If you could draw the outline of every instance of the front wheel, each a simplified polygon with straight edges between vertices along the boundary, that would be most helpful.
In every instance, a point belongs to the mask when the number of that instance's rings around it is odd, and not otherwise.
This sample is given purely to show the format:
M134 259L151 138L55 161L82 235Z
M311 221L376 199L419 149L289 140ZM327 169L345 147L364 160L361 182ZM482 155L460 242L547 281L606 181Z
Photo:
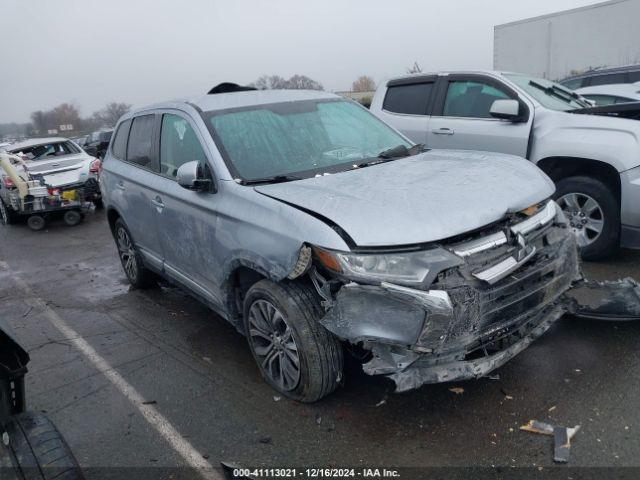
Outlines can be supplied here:
M620 227L620 212L619 203L611 189L601 181L594 178L582 176L564 178L558 182L555 196L559 205L562 209L576 238L583 260L596 260L607 256L614 252L619 245Z
M250 287L244 302L244 315L245 331L252 353L265 380L276 390L286 396L299 401L309 403L317 401L335 390L340 383L343 373L343 358L342 347L338 340L318 322L322 315L322 309L316 295L311 286L298 282L285 282L277 283L267 280L263 280Z
M15 223L15 213L6 205L2 199L0 199L0 220L3 225L9 225Z

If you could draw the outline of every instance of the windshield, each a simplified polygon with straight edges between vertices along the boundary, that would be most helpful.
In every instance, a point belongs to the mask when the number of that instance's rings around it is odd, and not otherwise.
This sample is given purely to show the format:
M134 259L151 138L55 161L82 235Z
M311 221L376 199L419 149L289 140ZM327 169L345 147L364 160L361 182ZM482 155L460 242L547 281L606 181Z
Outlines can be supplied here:
M521 88L543 106L550 109L562 111L567 111L591 106L589 104L579 99L572 91L561 85L544 79L518 74L505 74L506 77Z
M55 143L50 143L21 148L10 151L12 153L22 157L27 160L40 160L42 159L62 156L80 153L77 147L71 142L53 142Z
M263 105L246 108L207 113L212 132L233 175L248 181L278 176L308 177L313 175L349 169L367 159L377 157L381 152L398 146L411 147L410 143L373 115L353 102L340 100L312 100Z

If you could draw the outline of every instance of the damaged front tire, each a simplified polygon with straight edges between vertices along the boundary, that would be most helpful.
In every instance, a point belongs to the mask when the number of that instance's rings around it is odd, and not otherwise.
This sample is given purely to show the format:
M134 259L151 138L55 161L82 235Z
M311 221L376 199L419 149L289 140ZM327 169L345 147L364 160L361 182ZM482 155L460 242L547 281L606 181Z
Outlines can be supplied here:
M277 283L267 280L263 280L250 287L244 302L244 318L245 332L253 355L264 378L272 387L290 398L307 403L315 402L334 391L340 383L343 370L343 356L342 347L338 340L319 323L323 310L315 292L311 286L301 282L287 282Z

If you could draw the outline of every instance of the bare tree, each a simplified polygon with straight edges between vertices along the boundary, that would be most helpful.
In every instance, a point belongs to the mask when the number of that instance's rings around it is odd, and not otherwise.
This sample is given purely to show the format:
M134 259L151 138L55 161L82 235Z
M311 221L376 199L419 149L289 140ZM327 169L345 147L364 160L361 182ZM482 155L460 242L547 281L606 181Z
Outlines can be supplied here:
M417 61L416 60L412 66L407 68L406 70L408 74L422 73L423 71Z
M352 84L351 90L354 92L366 92L375 90L376 86L375 82L371 76L364 75L357 78Z
M126 103L111 102L105 106L102 110L98 111L93 114L93 118L99 126L112 127L116 124L119 118L130 110L131 105Z
M267 75L263 75L250 85L260 90L271 89L282 89L287 88L285 79L277 75L273 75L269 76Z
M295 75L287 80L277 75L263 75L250 85L258 89L300 89L323 90L323 86L318 82L310 78L303 75Z

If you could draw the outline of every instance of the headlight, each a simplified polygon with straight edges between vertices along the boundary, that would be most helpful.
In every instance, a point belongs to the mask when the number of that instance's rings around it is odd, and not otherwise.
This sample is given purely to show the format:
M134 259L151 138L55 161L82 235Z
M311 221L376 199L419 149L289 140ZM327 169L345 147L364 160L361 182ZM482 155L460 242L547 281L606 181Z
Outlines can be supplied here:
M374 283L387 282L401 285L412 286L429 285L442 270L463 264L463 260L451 253L441 248L412 252L386 253L375 254L371 253L358 253L331 251L314 247L316 258L327 268L351 280L364 283Z

